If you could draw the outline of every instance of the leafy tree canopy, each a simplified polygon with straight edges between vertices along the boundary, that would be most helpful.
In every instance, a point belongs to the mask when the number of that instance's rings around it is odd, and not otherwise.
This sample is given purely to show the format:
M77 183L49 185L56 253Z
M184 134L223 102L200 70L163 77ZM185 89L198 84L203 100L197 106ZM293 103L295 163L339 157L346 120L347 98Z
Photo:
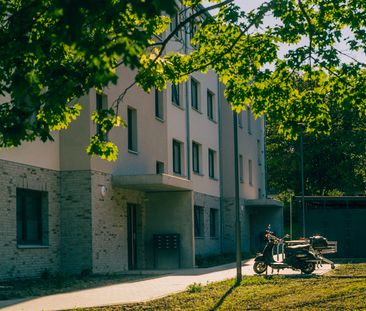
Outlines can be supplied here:
M366 52L366 4L364 0L269 0L250 12L241 12L232 0L210 0L209 7L204 8L199 0L182 1L186 7L178 7L173 0L102 0L98 1L68 0L0 0L0 95L10 95L9 99L0 106L0 147L17 146L23 141L31 141L38 137L44 141L52 140L51 131L66 128L80 113L80 105L72 103L92 88L101 89L111 83L116 83L118 78L116 71L119 65L138 70L135 82L147 92L152 88L162 89L166 87L167 82L178 83L185 81L191 72L214 69L226 87L225 95L234 109L239 111L251 105L255 116L266 114L267 118L278 126L279 132L289 138L298 136L298 123L306 123L306 132L329 133L331 124L330 105L353 110L363 116L366 111L365 101L366 77L365 64L358 59L346 56L350 52ZM92 118L105 132L124 123L118 115L118 106L123 103L124 91L111 108L94 114ZM167 44L179 30L185 32L196 29L192 43L197 47L188 54L166 52ZM91 140L88 152L109 159L115 159L118 151L112 142L105 142L101 134L96 134ZM159 36L168 28L171 19L178 12L180 18L176 28L160 40ZM276 18L276 25L266 26L265 18L269 14ZM288 45L287 52L283 56L279 49L284 45ZM213 9L219 9L213 16L206 14Z

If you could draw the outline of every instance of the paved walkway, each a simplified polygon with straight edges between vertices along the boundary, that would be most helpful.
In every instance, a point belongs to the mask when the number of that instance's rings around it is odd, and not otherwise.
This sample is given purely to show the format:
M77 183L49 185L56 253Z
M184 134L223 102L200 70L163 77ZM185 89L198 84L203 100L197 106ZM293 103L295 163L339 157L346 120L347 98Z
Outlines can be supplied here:
M174 271L170 271L168 275L160 276L156 278L117 284L96 288L46 296L43 297L9 301L0 301L0 308L4 311L17 310L15 311L60 310L71 309L83 307L103 306L146 301L154 299L185 290L189 284L200 283L204 285L208 283L236 277L236 271L235 264L230 264L213 268L199 269L191 269ZM253 275L253 259L243 262L242 271L242 275ZM330 270L330 265L325 265L321 268L316 270L316 274L322 274ZM287 269L279 272L282 275L299 274L299 271L294 271ZM148 274L152 272L147 271L143 273Z

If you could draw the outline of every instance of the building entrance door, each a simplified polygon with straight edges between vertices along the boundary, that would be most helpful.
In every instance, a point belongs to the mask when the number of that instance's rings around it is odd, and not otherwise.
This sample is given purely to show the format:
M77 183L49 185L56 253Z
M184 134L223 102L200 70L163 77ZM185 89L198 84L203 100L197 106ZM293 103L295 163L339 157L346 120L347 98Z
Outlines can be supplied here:
M136 269L137 263L137 240L136 242L137 234L137 211L137 205L128 203L127 206L127 228L128 232L127 236L128 240L128 266L129 270L133 270Z

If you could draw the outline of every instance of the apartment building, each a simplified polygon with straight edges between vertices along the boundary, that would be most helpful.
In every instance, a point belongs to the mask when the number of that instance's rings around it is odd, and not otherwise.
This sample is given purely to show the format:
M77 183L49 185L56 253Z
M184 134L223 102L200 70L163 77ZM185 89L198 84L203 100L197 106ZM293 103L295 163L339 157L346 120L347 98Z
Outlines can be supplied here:
M223 88L214 72L192 74L186 82L179 85L170 85L163 91L144 92L136 86L130 90L119 110L128 127L112 129L108 138L119 147L118 161L108 162L85 154L89 138L100 129L89 119L94 110L110 106L134 78L135 72L120 67L118 83L105 89L101 94L92 90L79 101L83 108L80 117L65 131L54 133L55 142L24 143L21 147L0 151L0 253L2 260L0 267L0 279L38 276L45 271L109 273L140 269L194 268L196 256L234 252L234 191L233 114L223 95ZM266 199L265 176L264 119L254 119L250 111L243 111L238 117L238 133L242 235L242 251L257 250L260 234L269 222L279 235L282 231L282 205L278 202ZM188 34L183 34L168 49L183 50L187 47Z

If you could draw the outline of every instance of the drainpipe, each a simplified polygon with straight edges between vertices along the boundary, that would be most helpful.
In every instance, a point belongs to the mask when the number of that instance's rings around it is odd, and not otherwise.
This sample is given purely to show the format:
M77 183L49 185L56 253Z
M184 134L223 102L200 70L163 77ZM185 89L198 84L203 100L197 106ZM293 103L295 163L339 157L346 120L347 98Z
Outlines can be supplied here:
M189 94L188 89L189 79L185 84L185 89L186 109L186 143L187 147L186 148L187 168L187 179L190 180L191 178L191 170L190 172L191 164L191 158L190 145L191 147L190 140L190 117ZM183 43L184 53L188 55L188 48L187 44L188 36L186 31L184 31L184 38ZM187 10L185 10L184 14L185 16L185 20L187 17Z
M218 124L218 128L219 150L219 179L220 207L220 252L223 253L223 248L224 226L224 220L223 209L224 205L223 190L223 161L222 156L223 152L222 147L222 141L221 132L222 128L221 119L221 87L219 79L219 77L217 74L217 102Z

